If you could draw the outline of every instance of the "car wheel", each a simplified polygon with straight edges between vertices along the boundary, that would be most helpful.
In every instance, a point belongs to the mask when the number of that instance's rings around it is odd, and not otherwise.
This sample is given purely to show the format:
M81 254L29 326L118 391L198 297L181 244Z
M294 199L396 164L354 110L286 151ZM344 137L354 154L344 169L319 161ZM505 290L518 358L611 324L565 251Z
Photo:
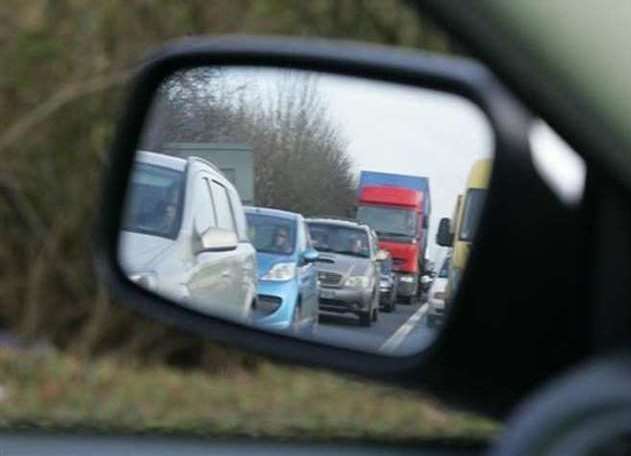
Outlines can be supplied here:
M375 289L373 293L371 319L373 322L377 322L380 304L380 300L381 298L379 289Z
M358 313L360 326L366 327L370 327L371 325L371 311L366 311L368 312L363 312L359 314Z

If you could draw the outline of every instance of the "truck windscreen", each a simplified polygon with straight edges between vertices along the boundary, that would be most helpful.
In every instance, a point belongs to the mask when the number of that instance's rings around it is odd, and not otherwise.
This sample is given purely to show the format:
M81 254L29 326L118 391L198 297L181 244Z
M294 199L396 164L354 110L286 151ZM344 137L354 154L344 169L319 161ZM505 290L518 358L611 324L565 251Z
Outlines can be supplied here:
M462 223L460 228L459 239L463 241L472 242L475 235L475 231L477 227L487 192L486 189L471 189L467 192Z
M416 212L412 210L375 206L359 206L357 213L357 219L362 223L366 224L375 230L380 236L400 236L413 238L416 237L417 231L418 216Z

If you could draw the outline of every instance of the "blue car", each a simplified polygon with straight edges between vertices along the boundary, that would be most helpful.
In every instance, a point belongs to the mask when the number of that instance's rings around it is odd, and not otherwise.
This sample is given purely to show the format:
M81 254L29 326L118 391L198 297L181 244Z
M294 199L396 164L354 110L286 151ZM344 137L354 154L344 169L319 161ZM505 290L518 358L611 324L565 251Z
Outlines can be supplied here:
M245 211L247 219L249 237L257 252L257 302L255 307L254 318L256 324L267 329L297 333L316 329L318 321L318 288L317 273L313 264L318 259L318 252L312 247L307 228L303 218L300 214L268 208L246 207Z

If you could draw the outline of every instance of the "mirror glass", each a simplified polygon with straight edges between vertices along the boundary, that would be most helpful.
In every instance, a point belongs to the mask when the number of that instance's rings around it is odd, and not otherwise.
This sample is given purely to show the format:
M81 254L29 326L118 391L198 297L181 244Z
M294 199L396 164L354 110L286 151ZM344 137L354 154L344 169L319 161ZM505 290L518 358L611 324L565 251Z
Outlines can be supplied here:
M160 88L148 115L130 179L119 245L119 262L130 279L143 287L201 313L324 343L393 356L411 355L426 347L440 329L465 267L486 194L494 149L493 133L487 118L476 105L461 97L436 91L358 78L285 69L238 67L199 67L173 74Z

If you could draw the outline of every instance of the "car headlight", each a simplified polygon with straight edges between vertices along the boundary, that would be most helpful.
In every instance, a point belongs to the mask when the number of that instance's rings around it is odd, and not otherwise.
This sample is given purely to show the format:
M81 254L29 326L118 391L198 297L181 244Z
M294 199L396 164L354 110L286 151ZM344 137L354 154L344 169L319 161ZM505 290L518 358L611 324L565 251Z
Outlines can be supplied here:
M368 288L370 285L370 281L369 277L363 276L351 276L346 280L345 285L346 287L357 288Z
M288 263L276 263L266 274L261 277L261 280L276 281L287 281L293 279L295 276L296 271L296 267L295 263Z
M415 281L415 276L411 275L401 275L399 279L401 282L410 283L414 283Z
M158 284L157 275L152 272L145 272L141 273L138 273L130 275L129 279L137 284L142 287L148 290L153 290L157 289Z

